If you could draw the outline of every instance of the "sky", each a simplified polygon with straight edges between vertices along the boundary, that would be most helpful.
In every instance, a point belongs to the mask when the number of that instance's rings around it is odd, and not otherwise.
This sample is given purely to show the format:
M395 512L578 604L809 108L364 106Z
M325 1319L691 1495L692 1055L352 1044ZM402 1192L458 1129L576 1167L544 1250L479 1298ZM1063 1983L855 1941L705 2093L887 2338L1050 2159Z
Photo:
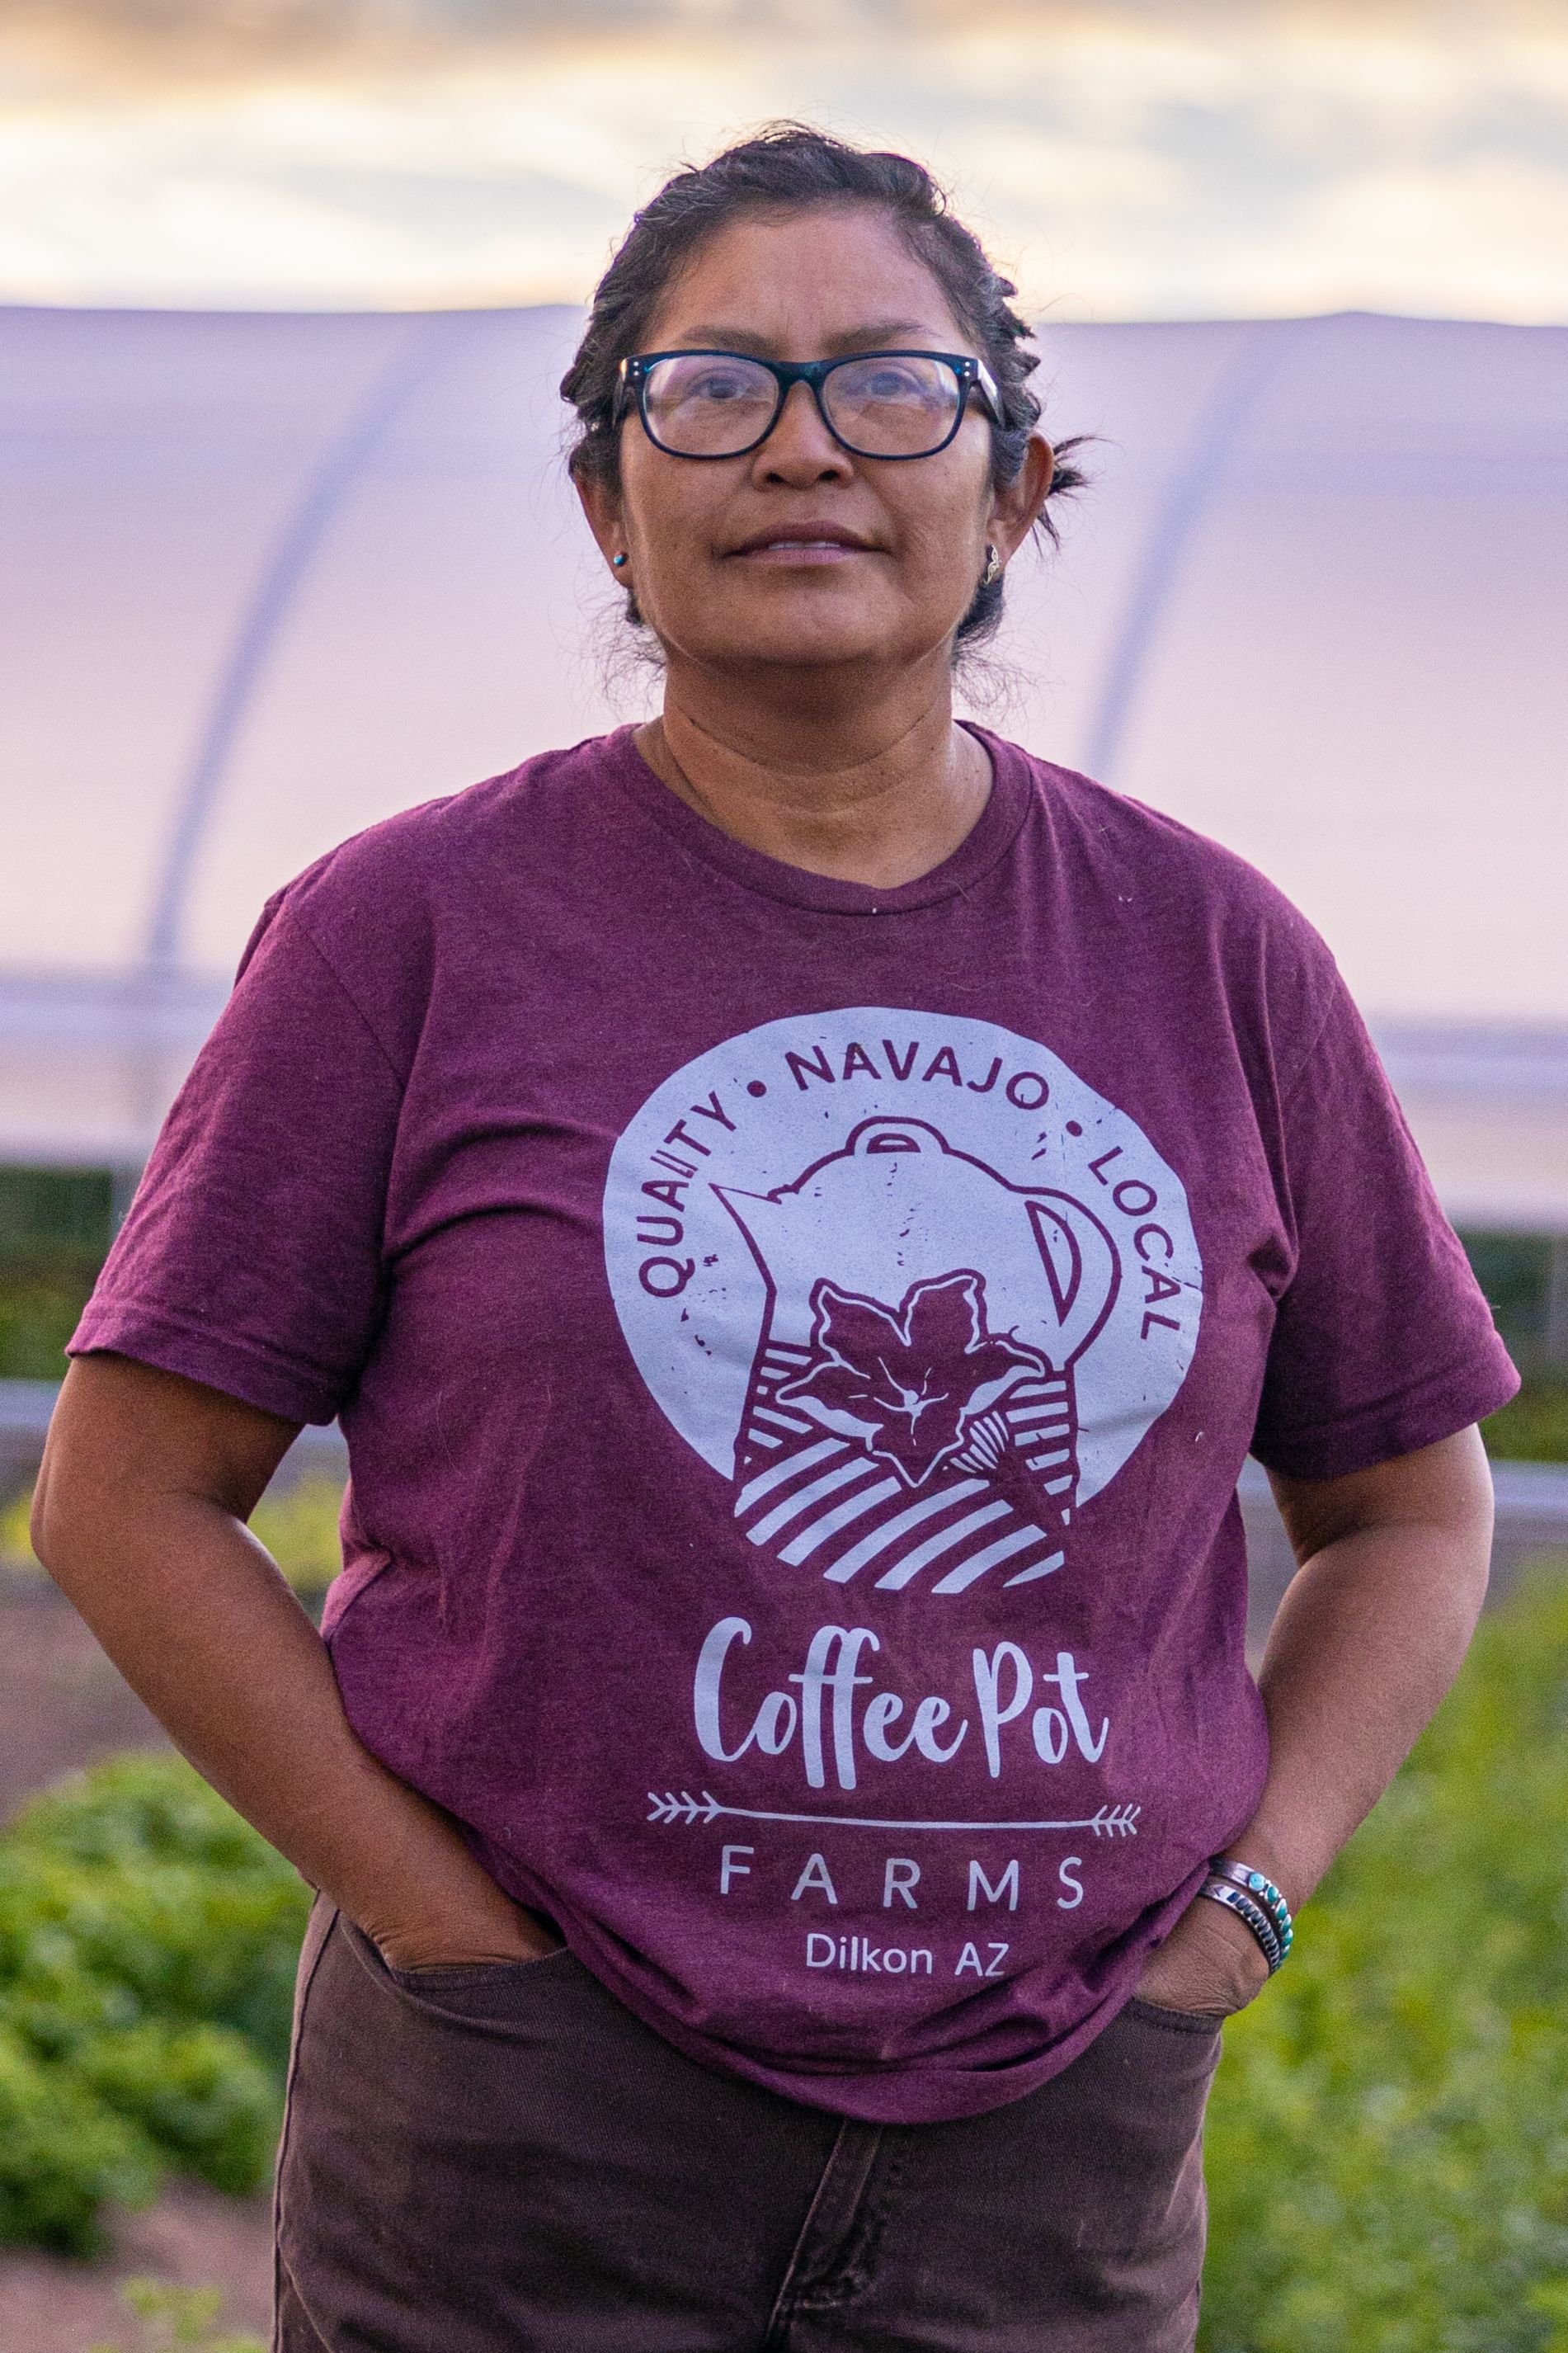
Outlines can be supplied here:
M1066 320L1280 315L1350 308L1526 321L1568 320L1568 0L0 0L0 302L264 308L425 307L583 300L630 213L670 168L773 116L804 116L855 139L906 148L934 166L1015 276L1034 312Z

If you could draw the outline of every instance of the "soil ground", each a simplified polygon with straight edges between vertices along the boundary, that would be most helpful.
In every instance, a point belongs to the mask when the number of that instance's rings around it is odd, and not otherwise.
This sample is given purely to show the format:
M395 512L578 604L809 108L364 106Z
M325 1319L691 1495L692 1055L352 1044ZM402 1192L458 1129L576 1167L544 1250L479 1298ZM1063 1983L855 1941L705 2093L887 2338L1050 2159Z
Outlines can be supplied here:
M126 2308L120 2293L125 2279L141 2275L184 2287L223 2286L226 2297L218 2324L226 2330L249 2330L265 2341L270 2323L271 2239L268 2200L227 2199L193 2183L174 2185L150 2212L121 2219L110 2256L88 2265L27 2251L0 2252L0 2344L6 2353L86 2353L96 2346L139 2347L139 2324Z
M26 1795L80 1767L127 1747L167 1745L164 1736L117 1672L77 1614L47 1580L0 1577L0 1821L7 1818Z

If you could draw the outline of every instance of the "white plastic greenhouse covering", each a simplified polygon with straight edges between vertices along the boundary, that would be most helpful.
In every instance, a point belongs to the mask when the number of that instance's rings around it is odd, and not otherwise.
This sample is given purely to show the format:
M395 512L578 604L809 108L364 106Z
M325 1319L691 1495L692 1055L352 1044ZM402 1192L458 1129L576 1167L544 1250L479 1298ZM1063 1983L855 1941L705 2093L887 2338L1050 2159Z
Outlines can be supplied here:
M319 851L362 826L645 708L646 670L606 689L605 665L626 636L564 480L557 382L580 321L552 308L451 314L313 316L0 311L0 1160L134 1166L215 1010L262 898ZM1325 931L1372 1019L1451 1213L1472 1223L1568 1229L1568 331L1345 316L1252 324L1048 326L1042 333L1050 427L1092 433L1093 487L1064 521L1063 551L1014 565L1004 658L1015 675L992 723L1217 836L1265 868Z

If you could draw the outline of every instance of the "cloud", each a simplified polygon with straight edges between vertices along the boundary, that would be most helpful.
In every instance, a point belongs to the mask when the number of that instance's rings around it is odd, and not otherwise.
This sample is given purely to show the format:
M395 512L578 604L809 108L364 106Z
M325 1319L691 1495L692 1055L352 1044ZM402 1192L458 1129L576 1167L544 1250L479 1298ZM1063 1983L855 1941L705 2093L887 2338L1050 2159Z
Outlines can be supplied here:
M773 114L795 113L928 158L1040 302L1071 317L1266 311L1349 304L1538 318L1568 315L1562 226L1568 199L1568 26L1556 0L1496 0L1486 7L1407 0L9 0L0 44L0 295L37 300L355 304L581 299L633 207L672 165Z
M227 58L240 72L276 64L363 58L368 52L449 51L499 37L535 37L562 26L560 10L521 0L13 0L7 13L9 30L76 58L100 56L164 71L186 62ZM646 14L634 0L579 0L571 20L578 32L629 26Z
M1556 0L1489 0L1482 9L1442 5L1442 0L1264 0L1239 12L1232 0L9 0L4 28L8 47L29 50L37 62L86 76L96 67L124 82L333 75L384 68L409 69L626 40L635 43L693 34L719 50L751 42L809 48L847 38L883 45L889 52L906 44L1049 44L1085 37L1121 46L1136 79L1139 60L1223 58L1258 44L1352 40L1368 55L1380 36L1401 52L1458 55L1536 37L1561 46L1563 27Z

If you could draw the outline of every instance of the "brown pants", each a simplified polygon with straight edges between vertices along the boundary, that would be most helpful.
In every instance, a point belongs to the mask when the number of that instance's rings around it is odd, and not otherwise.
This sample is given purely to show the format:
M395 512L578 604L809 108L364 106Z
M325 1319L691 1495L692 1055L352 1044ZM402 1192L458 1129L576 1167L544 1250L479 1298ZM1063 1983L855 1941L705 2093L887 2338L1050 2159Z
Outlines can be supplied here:
M690 2063L637 2021L563 1950L534 1963L394 1974L352 1925L319 1903L304 1948L278 2202L278 2353L1188 2353L1194 2337L1205 2230L1201 2121L1221 2039L1213 2023L1132 2002L1065 2072L1035 2093L984 2117L935 2126L878 2127L808 2108Z

